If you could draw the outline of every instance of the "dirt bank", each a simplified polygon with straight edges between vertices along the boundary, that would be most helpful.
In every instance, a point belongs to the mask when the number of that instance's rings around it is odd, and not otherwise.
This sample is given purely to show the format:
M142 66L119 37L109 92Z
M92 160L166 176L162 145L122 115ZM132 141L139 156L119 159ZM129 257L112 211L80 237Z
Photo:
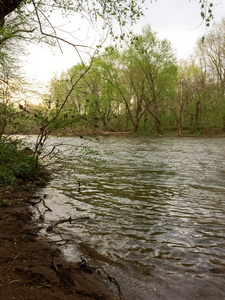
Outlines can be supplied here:
M6 188L0 187L0 287L0 300L15 300L19 299L36 300L66 299L81 300L100 299L104 300L119 299L101 279L101 274L96 272L90 274L83 270L79 264L71 264L64 260L59 249L55 248L47 242L38 237L38 232L37 225L33 219L29 204L29 200L36 187L32 183L25 186L15 187L10 186Z

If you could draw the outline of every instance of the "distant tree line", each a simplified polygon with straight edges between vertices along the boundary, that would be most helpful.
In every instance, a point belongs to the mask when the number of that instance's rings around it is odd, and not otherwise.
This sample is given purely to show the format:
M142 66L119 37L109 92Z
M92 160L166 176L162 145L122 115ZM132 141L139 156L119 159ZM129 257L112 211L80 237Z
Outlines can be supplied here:
M213 129L215 131L225 131L225 19L220 23L214 26L205 38L204 42L198 41L195 53L188 60L177 62L175 53L169 41L159 39L156 33L152 31L150 25L143 28L142 34L135 36L130 43L125 45L124 49L118 49L114 47L108 47L99 57L95 59L89 71L75 87L69 97L66 107L61 115L60 120L66 130L73 132L80 130L88 131L137 132L160 134L166 132L176 132L180 135ZM50 94L44 98L48 113L54 115L57 111L74 81L80 76L84 69L83 64L77 64L58 78L52 79L50 86Z
M42 128L48 127L47 136L55 131L73 134L80 132L128 132L158 134L172 132L180 135L187 134L214 132L215 133L225 131L225 18L220 23L212 27L204 39L197 42L195 53L187 60L182 60L178 63L173 48L168 40L159 38L149 25L143 28L142 34L135 36L121 48L110 46L90 62L77 64L67 71L51 80L48 94L44 96L42 104L35 107L25 101L23 105L12 105L12 94L15 96L12 86L18 93L20 85L15 72L13 74L16 84L11 86L1 78L0 85L0 136L6 132L36 133ZM12 77L10 69L2 69L5 73L3 78Z

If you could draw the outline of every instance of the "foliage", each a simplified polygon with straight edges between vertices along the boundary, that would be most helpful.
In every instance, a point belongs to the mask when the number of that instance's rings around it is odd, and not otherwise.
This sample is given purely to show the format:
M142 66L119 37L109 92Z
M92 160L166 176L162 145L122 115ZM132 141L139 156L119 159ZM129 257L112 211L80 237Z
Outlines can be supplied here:
M15 56L11 57L7 54L4 58L4 63L2 66L0 65L0 125L0 138L8 132L13 133L18 133L24 126L28 118L30 112L28 109L28 100L33 94L29 86L23 76L20 66Z
M200 13L202 18L205 22L207 27L209 27L211 22L212 22L213 18L213 4L210 0L210 2L206 0L200 0L199 2L201 6L201 11Z
M26 150L24 150L21 141L8 139L3 138L0 142L0 184L5 185L10 184L16 181L20 180L24 180L28 178L35 172L36 166L36 160L34 156L26 153Z
M3 199L0 203L0 207L7 207L11 205L11 202L7 199Z
M92 67L88 73L79 83L74 89L69 98L65 112L70 120L74 115L80 117L80 124L86 128L94 128L95 130L116 131L124 131L131 130L136 132L142 127L147 126L147 119L153 120L159 123L160 111L157 107L161 101L166 107L166 101L168 101L176 95L174 85L177 78L177 70L176 61L172 48L167 40L161 40L157 38L156 34L152 32L150 27L143 28L143 34L136 37L130 45L127 45L127 49L120 51L112 47L108 47L100 57L93 61ZM68 88L68 80L64 79L70 77L70 73L77 72L82 66L77 65L67 72L67 74L62 74L60 81L52 81L51 86L51 99L57 99L53 105L55 107L63 101L63 96L66 92ZM157 127L155 132L159 133Z
M224 33L218 35L224 25L217 30L217 35L212 31L206 38L206 43L198 49L202 58L199 65L194 62L188 62L185 68L178 68L174 52L168 40L160 40L156 33L152 32L150 26L146 26L140 35L133 37L131 43L125 39L125 34L128 23L133 23L143 15L143 9L135 0L104 1L100 0L94 1L89 0L81 1L52 0L48 1L28 0L2 0L0 7L0 81L1 85L0 106L0 140L5 132L13 133L19 131L23 127L28 131L39 131L35 152L36 158L41 155L43 146L49 135L56 131L68 131L73 134L79 130L112 131L154 132L159 134L168 128L178 128L178 124L192 132L197 128L201 128L208 125L225 126L224 99L224 76L216 70L224 70L224 65L213 65L215 61L223 63ZM28 108L26 99L22 108L17 100L21 86L21 79L16 74L15 52L26 43L44 42L51 43L58 43L65 42L71 44L79 54L80 49L90 49L87 45L69 41L60 36L58 29L51 22L51 16L55 11L59 11L65 16L71 14L82 17L88 21L90 26L96 27L97 21L105 33L110 33L116 40L120 39L124 41L124 46L121 51L113 47L109 47L99 56L91 59L89 64L83 62L73 67L61 76L59 80L55 78L51 84L51 95L46 97L44 107L40 107L36 110ZM208 27L213 17L213 4L205 0L200 0L202 18ZM16 169L15 174L26 172L26 166L22 165L20 170ZM216 48L218 56L210 61ZM214 120L216 115L220 117ZM118 34L118 27L121 29Z
M210 123L214 121L214 125L221 127L225 130L225 71L224 73L225 67L225 18L220 23L216 24L211 28L210 32L206 35L204 43L198 42L197 49L197 58L205 77L205 86L207 89L207 93L205 93L207 104L208 102L208 112L206 112L208 120Z
M107 47L103 53L91 61L90 65L78 64L74 66L68 71L61 74L60 78L53 78L50 87L50 94L45 96L42 107L34 108L26 106L19 110L12 105L11 98L9 102L1 102L0 108L1 112L0 127L3 127L4 118L8 120L6 132L11 133L20 129L19 124L23 126L23 132L38 132L41 127L46 138L55 131L73 134L84 131L90 132L115 131L159 133L169 130L179 131L181 135L186 132L193 134L196 131L208 130L215 127L222 131L225 127L224 74L224 35L225 25L224 20L212 28L207 36L204 44L199 42L197 51L193 57L177 66L173 49L168 41L158 39L157 34L151 31L150 27L145 27L141 35L134 37L131 43L127 42L124 48ZM2 95L7 99L6 95L12 94L9 86L2 83ZM41 152L43 139L40 139L40 147L36 150Z
M10 41L21 41L21 40L34 43L39 41L44 42L54 41L61 42L67 42L71 45L71 42L63 38L58 32L60 32L51 22L50 18L55 11L59 11L65 16L72 14L87 20L91 26L95 27L97 21L101 21L102 29L111 34L116 39L120 38L120 34L122 39L126 33L122 32L119 34L115 32L115 21L121 29L129 23L133 23L139 19L143 14L142 8L139 6L137 1L132 0L132 1L125 0L113 1L115 0L105 1L99 0L95 1L87 0L83 1L79 0L73 0L69 1L65 0L51 0L47 2L46 1L30 0L2 0L0 8L0 49ZM75 42L72 46L79 47L83 48L87 45L80 45Z
M152 31L150 26L145 26L142 31L142 35L136 36L129 50L128 57L131 59L132 67L137 68L130 71L131 81L136 93L136 97L141 94L145 105L146 114L147 113L154 119L155 132L160 135L161 127L161 116L160 107L167 106L166 102L172 98L175 93L174 85L177 80L177 64L174 52L169 41L165 39L161 40L158 38L156 33ZM133 76L136 72L136 78Z
M80 0L52 0L48 1L30 0L2 0L0 3L0 84L4 87L0 90L3 91L0 101L0 112L2 116L0 124L0 138L10 126L11 131L16 131L18 127L16 123L15 130L12 130L12 124L15 120L16 113L14 109L16 103L11 99L14 95L10 89L14 86L18 89L17 79L14 78L16 64L12 64L13 59L15 61L18 55L24 53L26 43L48 43L54 45L56 42L61 49L60 43L67 43L73 46L81 59L80 49L91 51L92 46L78 43L76 37L71 40L64 38L61 28L54 27L50 20L55 11L60 12L63 16L73 15L84 20L89 23L89 27L97 28L97 21L101 23L103 36L100 37L99 44L94 51L95 52L106 37L108 33L116 39L120 38L123 39L125 35L125 30L121 30L129 23L133 23L141 17L142 13L142 9L135 0L104 1L100 0L95 1L87 0L84 1ZM39 116L38 121L42 122L40 129L40 133L35 152L38 156L41 152L40 145L43 145L45 140L52 131L56 129L61 122L56 122L61 117L61 113L72 91L73 90L69 90L61 107L57 106L55 112L51 111L51 115L44 119ZM4 69L6 65L14 71L6 74ZM81 73L86 73L89 67L86 68L82 61L85 70ZM119 35L113 28L120 28ZM24 117L27 118L27 114L23 114ZM68 35L72 37L73 33Z
M82 49L91 49L90 45L81 44L77 42L77 37L73 40L65 39L61 33L60 28L54 27L51 21L51 17L55 11L59 12L66 17L71 14L77 19L81 18L89 23L89 27L96 28L96 32L101 28L103 33L98 46L100 46L102 41L109 33L116 40L120 39L124 40L125 36L131 34L129 27L143 16L144 12L144 4L147 0L142 0L139 6L139 1L131 0L99 0L95 1L91 0L51 0L47 1L31 0L1 0L0 9L0 63L4 62L4 56L10 52L17 51L18 46L21 45L20 50L24 49L24 43L41 43L39 42L56 43L61 48L60 43L65 42L75 47L77 53ZM200 0L201 16L208 27L213 19L213 3L206 0Z

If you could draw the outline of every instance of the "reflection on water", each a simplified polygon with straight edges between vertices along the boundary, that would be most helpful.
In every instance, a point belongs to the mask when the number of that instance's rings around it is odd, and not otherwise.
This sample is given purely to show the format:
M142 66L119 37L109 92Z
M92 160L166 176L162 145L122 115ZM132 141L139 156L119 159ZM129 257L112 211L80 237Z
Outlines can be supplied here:
M90 216L90 221L81 223L59 225L60 233L76 242L76 246L70 246L65 252L73 259L79 259L78 251L82 251L87 259L93 259L119 281L123 292L127 299L137 300L160 299L225 299L225 231L224 227L225 213L225 139L164 138L158 139L145 137L131 138L115 138L107 137L94 142L73 138L62 138L66 146L60 146L65 155L56 174L55 178L43 192L49 195L45 203L53 209L53 213L46 213L47 222L61 218ZM71 156L70 148L76 149L75 155L85 157L82 162ZM88 146L94 152L81 153Z

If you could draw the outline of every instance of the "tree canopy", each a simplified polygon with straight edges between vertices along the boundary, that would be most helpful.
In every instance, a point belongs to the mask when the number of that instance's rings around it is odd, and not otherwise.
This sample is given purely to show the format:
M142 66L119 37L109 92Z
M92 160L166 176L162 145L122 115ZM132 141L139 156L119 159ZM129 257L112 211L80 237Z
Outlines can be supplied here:
M139 5L139 2L135 0L103 0L92 1L94 0L69 0L51 0L47 1L35 0L0 0L0 48L8 39L22 37L27 38L27 34L37 38L37 34L38 34L54 38L59 38L53 24L50 23L49 18L53 11L59 10L65 14L76 13L81 14L83 17L88 18L91 23L101 19L103 22L102 27L105 28L107 27L110 34L118 37L114 31L115 20L121 28L126 26L127 24L136 22L143 14L143 7ZM213 3L206 0L199 0L201 17L205 20L207 26L209 26L210 22L213 18ZM147 0L142 0L141 3L142 4ZM120 37L124 37L123 33Z
M140 18L143 14L142 8L139 6L137 1L131 0L122 0L116 1L112 0L103 1L99 0L95 1L87 0L83 1L79 0L72 0L68 1L64 0L51 0L47 2L46 1L32 0L2 0L0 3L0 46L4 44L8 39L22 37L27 37L28 32L31 36L35 31L35 37L39 36L39 39L44 36L49 38L60 39L53 24L51 24L49 18L55 10L60 10L65 15L76 13L89 20L91 24L100 19L102 20L102 27L106 29L107 27L109 34L116 36L113 28L116 22L121 28L125 26L129 23L133 23Z

